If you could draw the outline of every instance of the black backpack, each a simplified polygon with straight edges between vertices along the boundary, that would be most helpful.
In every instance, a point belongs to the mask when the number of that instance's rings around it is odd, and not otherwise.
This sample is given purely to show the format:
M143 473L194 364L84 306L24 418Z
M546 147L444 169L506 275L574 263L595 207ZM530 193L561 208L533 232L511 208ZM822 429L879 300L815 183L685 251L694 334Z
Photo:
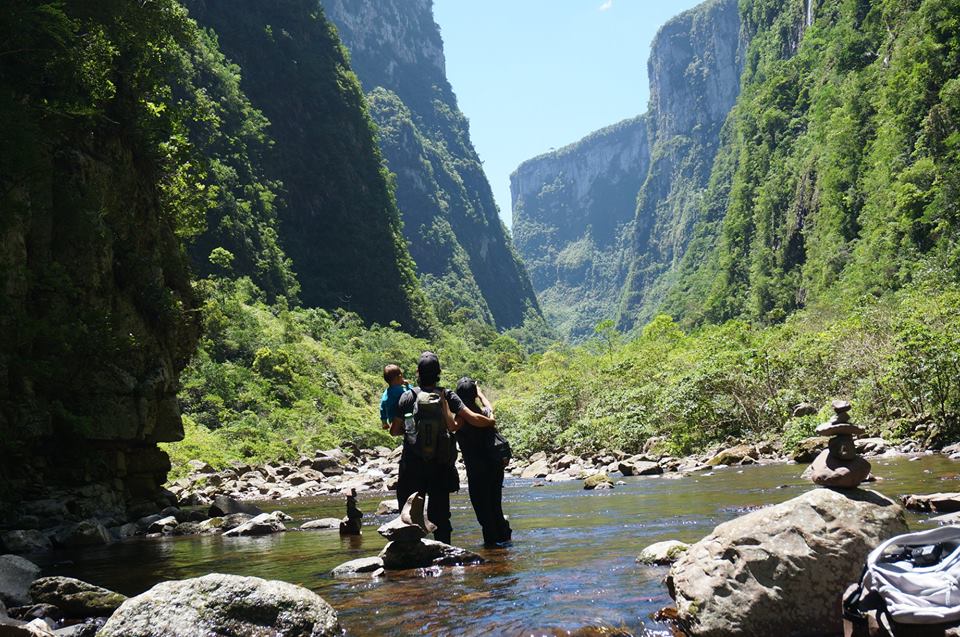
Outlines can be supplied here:
M405 442L415 454L424 460L442 465L453 465L457 458L456 442L448 430L443 418L441 391L445 390L438 388L432 391L425 391L420 388L413 388L415 398L412 424L408 419L405 425Z

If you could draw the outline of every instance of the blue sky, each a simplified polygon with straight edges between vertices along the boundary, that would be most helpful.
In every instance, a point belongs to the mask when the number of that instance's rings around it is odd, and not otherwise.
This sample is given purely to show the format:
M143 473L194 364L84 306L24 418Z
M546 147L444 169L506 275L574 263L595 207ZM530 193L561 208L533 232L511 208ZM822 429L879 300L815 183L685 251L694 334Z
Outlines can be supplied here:
M658 1L654 0L434 0L434 11L444 39L448 75L462 110L470 121L472 139L482 160L506 225L511 226L509 175L520 163L546 151L569 144L598 129L646 111L649 94L646 68L650 45L659 27L672 17L698 4L699 0Z

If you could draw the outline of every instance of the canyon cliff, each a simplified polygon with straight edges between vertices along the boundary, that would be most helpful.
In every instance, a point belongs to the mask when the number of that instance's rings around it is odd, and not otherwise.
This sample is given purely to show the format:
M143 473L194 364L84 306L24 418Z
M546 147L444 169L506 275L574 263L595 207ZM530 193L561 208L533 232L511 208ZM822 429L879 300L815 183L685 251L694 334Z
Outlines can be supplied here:
M396 174L396 194L404 224L404 232L424 286L443 321L474 318L505 328L519 326L528 315L539 315L539 305L525 269L500 218L487 178L470 138L468 121L458 108L456 97L446 75L442 37L433 17L432 0L323 0L324 8L350 52L352 64L368 95L371 113L379 128L381 146L390 170Z

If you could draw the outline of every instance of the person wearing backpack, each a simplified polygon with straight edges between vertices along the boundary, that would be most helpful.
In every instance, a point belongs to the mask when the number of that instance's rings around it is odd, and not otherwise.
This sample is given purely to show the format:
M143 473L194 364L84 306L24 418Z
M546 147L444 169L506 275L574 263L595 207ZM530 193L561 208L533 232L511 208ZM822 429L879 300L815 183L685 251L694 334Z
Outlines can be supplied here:
M477 414L465 406L455 392L438 386L441 372L440 362L436 354L428 351L421 354L417 367L418 385L402 395L398 404L397 413L391 424L391 434L403 437L403 447L400 461L397 490L398 502L401 508L410 496L418 492L427 495L427 517L436 527L434 539L450 544L452 531L449 494L459 490L459 478L455 465L457 454L456 442L452 434L459 428L457 417L464 423L476 424L481 422Z
M470 500L482 529L485 547L501 547L511 540L512 530L503 513L502 504L502 492L505 466L509 461L509 445L496 429L496 425L491 404L473 378L465 377L458 382L456 393L467 408L478 413L477 424L468 423L458 414L455 419L460 421L456 436L466 467Z

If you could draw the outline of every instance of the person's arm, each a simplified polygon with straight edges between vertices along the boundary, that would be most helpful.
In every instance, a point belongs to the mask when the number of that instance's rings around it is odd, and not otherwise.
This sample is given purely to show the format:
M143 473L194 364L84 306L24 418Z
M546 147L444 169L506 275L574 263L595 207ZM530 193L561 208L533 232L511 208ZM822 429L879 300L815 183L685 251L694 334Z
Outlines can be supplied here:
M478 383L477 388L477 395L480 400L482 406L484 410L488 412L490 417L493 418L493 410L492 405L483 392Z
M389 427L391 435L395 436L399 436L403 435L405 430L405 425L403 417L395 417Z
M496 423L495 419L473 411L465 405L457 414L457 418L463 422L479 428L486 428L495 427Z
M441 405L443 418L449 432L456 432L461 428L462 423L459 419L451 410L445 391L441 391ZM464 410L461 408L457 413L458 416Z

